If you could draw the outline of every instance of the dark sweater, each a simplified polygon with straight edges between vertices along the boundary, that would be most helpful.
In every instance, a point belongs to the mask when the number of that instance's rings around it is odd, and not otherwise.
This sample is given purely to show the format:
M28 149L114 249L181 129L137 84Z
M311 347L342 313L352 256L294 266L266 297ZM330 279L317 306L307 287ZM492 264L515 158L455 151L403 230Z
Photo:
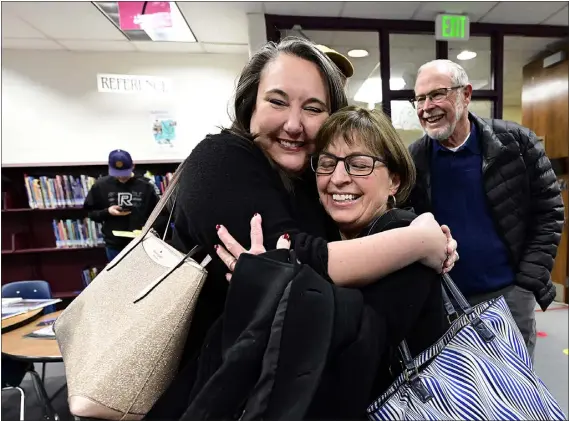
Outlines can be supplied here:
M106 176L97 180L90 190L84 202L84 209L88 211L88 217L97 222L102 223L102 233L107 246L122 249L129 243L131 239L113 236L113 231L129 231L138 230L142 228L158 202L158 197L155 187L144 177L135 176L125 183L120 182L116 177ZM131 211L130 215L120 216L114 216L109 213L108 208L114 205L123 206Z
M477 294L493 292L514 284L515 275L508 253L507 247L497 232L484 191L482 168L482 151L476 128L472 123L470 135L464 145L454 152L433 141L431 160L431 192L434 215L439 223L448 225L459 245L461 258L455 265L452 272L452 277L465 296L470 297Z
M314 174L309 168L302 177L294 182L294 191L291 195L285 188L279 175L259 148L251 141L225 131L219 134L209 136L197 145L188 158L181 173L175 212L175 223L173 245L181 251L187 252L196 244L202 245L213 258L207 269L209 273L204 289L200 295L188 339L185 356L191 355L200 347L207 330L222 312L228 285L225 276L227 269L214 252L214 246L220 243L215 227L218 223L224 225L237 241L248 250L250 246L250 221L255 213L260 213L263 220L264 243L267 250L273 249L279 237L286 232L291 236L293 246L302 262L308 264L320 274L327 276L327 240L339 240L337 229L319 203Z

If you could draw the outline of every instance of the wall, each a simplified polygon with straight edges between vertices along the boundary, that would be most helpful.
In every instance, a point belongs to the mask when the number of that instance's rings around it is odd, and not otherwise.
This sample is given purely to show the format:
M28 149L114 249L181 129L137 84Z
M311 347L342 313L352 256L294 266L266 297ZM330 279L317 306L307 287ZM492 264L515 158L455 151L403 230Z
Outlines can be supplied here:
M231 99L238 74L248 59L247 55L192 54L100 53L84 53L2 50L2 164L93 163L106 162L110 150L120 148L128 150L135 160L182 160L206 134L217 131L217 125L228 125ZM101 93L97 91L96 73L109 73L163 77L171 79L173 93L161 95ZM157 145L152 136L152 111L166 111L178 121L176 140L173 147Z

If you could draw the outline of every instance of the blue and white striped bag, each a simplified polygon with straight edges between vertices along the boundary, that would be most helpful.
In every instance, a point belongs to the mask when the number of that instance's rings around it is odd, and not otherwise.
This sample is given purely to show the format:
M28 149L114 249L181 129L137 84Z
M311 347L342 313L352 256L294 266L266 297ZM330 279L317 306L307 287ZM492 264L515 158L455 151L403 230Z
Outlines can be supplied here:
M451 325L449 329L439 341L413 359L405 342L399 346L404 371L384 394L367 409L369 420L568 420L558 404L535 372L522 336L503 297L497 298L471 307L448 275L444 275L444 283L462 310L461 314ZM457 314L447 295L442 293L448 315Z

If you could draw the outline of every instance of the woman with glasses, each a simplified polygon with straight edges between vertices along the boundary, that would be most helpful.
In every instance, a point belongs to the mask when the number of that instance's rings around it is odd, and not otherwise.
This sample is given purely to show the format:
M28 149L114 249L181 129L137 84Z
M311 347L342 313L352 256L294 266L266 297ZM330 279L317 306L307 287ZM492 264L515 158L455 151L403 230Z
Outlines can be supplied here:
M338 230L319 203L314 174L310 169L309 158L315 151L315 136L326 119L347 104L341 76L336 66L313 43L290 37L277 44L268 43L253 55L239 77L235 95L235 116L230 129L208 136L194 148L181 170L174 220L173 246L186 253L196 244L203 246L206 253L215 256L214 249L219 242L216 231L230 231L238 243L248 247L251 217L256 213L262 215L266 245L274 246L280 236L287 234L300 260L337 284L369 283L419 260L437 271L448 270L454 265L456 245L446 227L445 233L430 214L421 215L410 226L347 241L340 241ZM217 257L208 267L209 274L198 301L189 334L185 355L190 358L196 355L210 326L222 314L227 290L226 267ZM183 395L160 401L171 411L156 416L175 418L176 402L187 399L192 377L190 365L181 379L170 387Z
M315 139L316 151L311 160L311 167L316 176L316 184L321 203L338 227L343 240L361 239L391 230L409 226L416 217L412 212L396 208L397 203L404 203L413 188L416 173L412 158L387 117L381 112L350 106L335 113L323 124ZM414 356L426 349L442 336L449 325L445 323L440 277L435 270L417 262L380 278L361 288L364 300L384 322L386 339L373 389L370 393L370 399L378 398L394 379L400 368L392 357L397 345L405 338ZM262 232L261 217L255 216L252 221L251 239L255 239L251 252L257 254L264 252L262 237L253 231ZM238 258L240 254L232 255L221 245L216 252L229 268L233 259ZM223 244L235 248L235 240L226 232L220 232L219 237ZM291 244L282 237L277 244L277 248L287 248ZM348 287L358 287L363 284L356 280L343 284ZM370 360L370 368L375 365Z

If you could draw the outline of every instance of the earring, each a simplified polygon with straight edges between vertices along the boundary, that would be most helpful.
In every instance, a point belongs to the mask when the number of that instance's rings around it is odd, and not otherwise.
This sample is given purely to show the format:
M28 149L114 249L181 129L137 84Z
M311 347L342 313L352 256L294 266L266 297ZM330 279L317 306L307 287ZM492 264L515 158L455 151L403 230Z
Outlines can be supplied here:
M394 195L390 195L389 197L388 195L388 203L390 206L391 209L396 208L396 199Z

